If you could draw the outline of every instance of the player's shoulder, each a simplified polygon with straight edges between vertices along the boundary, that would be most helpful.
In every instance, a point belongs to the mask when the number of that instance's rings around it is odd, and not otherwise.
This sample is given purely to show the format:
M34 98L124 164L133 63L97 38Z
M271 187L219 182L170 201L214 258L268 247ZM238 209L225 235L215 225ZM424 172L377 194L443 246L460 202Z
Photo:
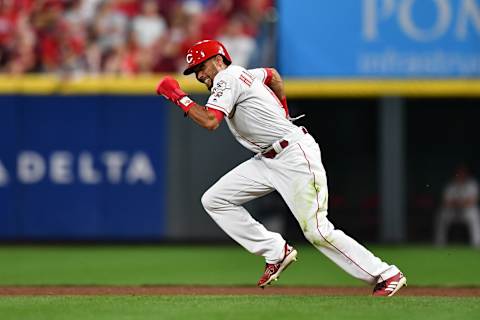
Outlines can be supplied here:
M218 86L218 85L222 86L226 85L227 87L231 87L236 85L241 76L242 72L247 72L246 69L240 66L234 65L230 65L225 69L218 72L214 79L214 86Z
M244 68L240 66L236 65L229 65L228 67L218 73L217 76L222 77L236 77L243 73L241 72L246 72L248 71Z

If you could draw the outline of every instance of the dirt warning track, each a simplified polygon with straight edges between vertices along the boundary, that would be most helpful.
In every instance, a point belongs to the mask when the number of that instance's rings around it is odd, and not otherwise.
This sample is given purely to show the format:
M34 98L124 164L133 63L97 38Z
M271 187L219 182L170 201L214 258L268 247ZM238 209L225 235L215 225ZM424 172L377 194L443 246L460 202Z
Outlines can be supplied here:
M261 295L295 295L318 296L367 296L371 294L371 289L366 287L292 287L274 286L262 289L256 287L198 286L27 286L2 286L0 289L0 296L4 296L57 295ZM397 295L402 296L421 296L472 297L480 297L480 288L448 288L426 287L408 287L400 290Z

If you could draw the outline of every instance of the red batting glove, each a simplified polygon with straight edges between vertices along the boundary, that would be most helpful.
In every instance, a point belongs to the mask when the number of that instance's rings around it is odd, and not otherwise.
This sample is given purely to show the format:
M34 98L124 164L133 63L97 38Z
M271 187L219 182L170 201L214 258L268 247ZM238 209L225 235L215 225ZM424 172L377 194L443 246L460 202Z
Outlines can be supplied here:
M179 106L186 113L188 113L189 109L195 104L187 95L186 93L182 91L178 83L175 79L170 76L165 76L160 82L157 86L156 90L157 94L164 96L167 99L173 102Z

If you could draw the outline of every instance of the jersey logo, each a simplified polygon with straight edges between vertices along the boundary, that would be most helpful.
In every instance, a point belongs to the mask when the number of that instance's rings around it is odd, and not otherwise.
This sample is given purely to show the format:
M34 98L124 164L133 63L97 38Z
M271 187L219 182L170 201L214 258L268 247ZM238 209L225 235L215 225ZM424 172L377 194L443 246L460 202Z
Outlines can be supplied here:
M214 97L214 101L217 101L217 97L218 98L222 97L225 90L230 89L226 81L222 80L221 80L213 87L212 92L212 96Z

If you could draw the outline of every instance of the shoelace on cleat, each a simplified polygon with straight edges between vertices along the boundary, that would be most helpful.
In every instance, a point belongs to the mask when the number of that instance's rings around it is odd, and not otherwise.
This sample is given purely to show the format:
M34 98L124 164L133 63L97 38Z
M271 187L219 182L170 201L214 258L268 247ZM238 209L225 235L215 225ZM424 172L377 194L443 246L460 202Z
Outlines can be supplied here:
M266 264L265 270L265 274L267 271L269 275L271 275L275 273L276 271L276 266L273 264Z

